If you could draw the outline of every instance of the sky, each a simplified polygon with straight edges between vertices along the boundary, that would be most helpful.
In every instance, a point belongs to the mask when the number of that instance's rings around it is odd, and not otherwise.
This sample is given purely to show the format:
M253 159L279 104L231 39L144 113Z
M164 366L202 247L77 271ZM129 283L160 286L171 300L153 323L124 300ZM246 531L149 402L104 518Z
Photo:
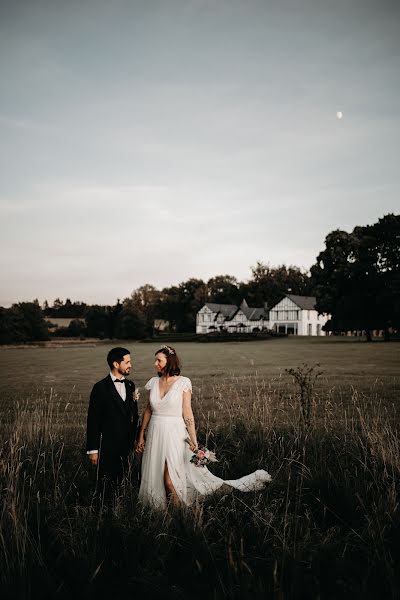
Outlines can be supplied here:
M38 298L40 302L69 298L90 303L111 304L130 295L137 287L149 283L160 289L194 277L205 279L227 273L245 282L257 260L275 266L287 263L308 270L324 246L325 235L337 228L348 231L400 209L400 4L393 0L73 0L0 0L0 306Z

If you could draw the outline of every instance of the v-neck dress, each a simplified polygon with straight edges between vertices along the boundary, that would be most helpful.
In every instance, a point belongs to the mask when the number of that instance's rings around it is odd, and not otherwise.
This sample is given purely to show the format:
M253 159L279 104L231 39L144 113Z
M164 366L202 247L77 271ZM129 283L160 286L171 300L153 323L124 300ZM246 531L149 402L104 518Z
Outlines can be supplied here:
M145 504L160 508L166 507L167 499L164 484L164 470L167 463L169 475L175 490L182 503L189 505L199 496L210 494L225 484L244 492L261 489L271 478L268 472L263 470L258 470L237 480L224 480L215 476L205 467L198 467L189 461L193 454L185 440L189 437L182 415L183 405L183 392L192 390L191 380L186 377L180 376L161 399L158 376L151 378L144 387L150 391L150 405L152 413L147 430L145 448L143 453L141 483L139 493L139 499Z

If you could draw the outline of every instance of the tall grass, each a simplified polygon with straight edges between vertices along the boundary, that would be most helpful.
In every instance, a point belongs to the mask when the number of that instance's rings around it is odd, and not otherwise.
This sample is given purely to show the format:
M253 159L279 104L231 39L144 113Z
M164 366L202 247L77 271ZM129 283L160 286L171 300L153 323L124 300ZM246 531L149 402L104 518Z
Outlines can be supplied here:
M224 489L194 506L161 513L142 508L137 501L139 463L134 457L128 477L115 499L111 510L102 509L93 494L94 473L89 470L82 447L83 434L82 409L53 394L41 394L13 407L3 415L1 430L4 441L0 451L0 481L2 502L0 540L0 590L2 598L131 598L140 595L151 598L302 598L398 598L400 593L400 516L399 503L400 445L397 408L386 401L379 386L366 395L353 388L341 395L325 385L314 389L304 413L301 388L278 380L267 382L252 376L215 384L211 399L198 398L195 406L200 439L216 449L220 460L212 471L228 480L264 467L273 475L273 482L261 492L242 494Z

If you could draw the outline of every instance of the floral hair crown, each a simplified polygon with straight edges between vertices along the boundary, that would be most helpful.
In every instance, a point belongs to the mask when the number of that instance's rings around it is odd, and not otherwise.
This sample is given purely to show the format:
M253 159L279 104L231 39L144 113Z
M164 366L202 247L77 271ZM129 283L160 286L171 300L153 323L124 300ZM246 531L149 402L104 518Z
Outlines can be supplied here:
M166 345L162 345L162 347L160 348L167 350L167 351L170 355L174 355L175 353L175 351L170 347Z

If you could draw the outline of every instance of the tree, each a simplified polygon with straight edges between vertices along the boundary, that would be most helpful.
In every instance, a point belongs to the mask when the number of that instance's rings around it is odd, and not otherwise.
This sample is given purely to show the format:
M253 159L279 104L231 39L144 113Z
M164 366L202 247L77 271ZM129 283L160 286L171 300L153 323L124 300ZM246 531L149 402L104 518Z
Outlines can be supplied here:
M67 328L69 338L70 337L82 337L85 335L86 331L86 326L84 322L82 320L78 319L72 319Z
M161 310L161 292L156 289L153 285L146 284L132 291L131 300L136 309L144 318L146 325L147 334L152 334L154 325L154 320L160 318Z
M178 301L181 307L180 319L176 330L184 332L195 331L196 325L196 316L198 311L204 304L207 298L207 286L203 280L194 278L190 278L190 279L179 284L178 289Z
M172 287L162 289L161 292L159 317L169 322L171 329L179 331L182 319L182 312L180 302L180 294L178 286L170 286Z
M367 285L368 302L363 301L364 306L368 306L370 311L369 319L375 328L383 329L387 340L391 328L396 330L400 328L400 215L388 214L372 225L361 228L355 228L354 232L360 239L359 254L363 280Z
M252 274L252 279L246 284L242 284L241 289L242 297L246 297L248 303L252 306L263 306L266 302L270 308L281 300L285 293L289 293L301 295L309 295L313 292L309 274L294 266L281 265L276 267L272 267L268 264L263 263L259 261L256 266L251 268Z
M116 306L107 306L107 310L109 322L109 334L110 338L118 337L118 332L120 316L123 309L123 305L118 298Z
M56 337L70 337L77 338L77 337L81 338L85 337L87 332L85 323L79 319L73 319L67 327L59 327L52 333Z
M172 286L169 288L164 288L161 293L158 314L159 318L167 320L172 328L178 332L184 332L195 331L196 319L197 312L207 301L207 287L204 281L200 279L192 278L184 282L182 282L177 286Z
M17 304L13 304L10 309L1 309L0 316L0 339L1 343L5 343L37 341L47 340L49 336L46 322L37 299L32 302L22 302Z
M47 300L44 301L43 308L46 316L52 317L65 318L84 318L87 306L84 302L72 302L68 297L65 302L65 303L57 297L53 303L52 307L49 307Z
M318 255L316 263L311 270L317 301L317 311L331 314L330 330L345 331L353 329L366 330L367 339L371 339L371 329L383 329L388 337L389 328L398 328L400 323L400 217L389 213L375 224L355 227L352 233L336 230L327 235L325 242L325 249Z
M230 275L218 275L208 280L207 285L207 297L209 302L221 304L237 304L241 301L238 282L236 278Z
M53 303L52 308L53 312L53 316L57 313L59 313L60 309L62 309L64 305L63 301L59 298L56 298Z
M122 305L122 309L119 314L116 330L117 337L124 339L141 339L145 337L148 332L146 318L144 312L138 309L137 305L132 298L125 299Z
M93 305L88 308L85 318L87 329L87 333L88 337L94 337L102 339L110 337L110 315L107 307L98 305Z
M27 335L23 312L19 308L15 303L10 309L0 308L0 343L5 344L22 342L27 341Z
M352 267L355 261L356 247L356 239L354 235L340 230L334 230L326 236L325 243L326 248L318 255L316 264L311 267L311 274L314 286L317 301L316 308L319 313L325 312L331 315L331 321L330 328L337 331L344 330L345 324L345 306L340 307L340 304L350 286Z

